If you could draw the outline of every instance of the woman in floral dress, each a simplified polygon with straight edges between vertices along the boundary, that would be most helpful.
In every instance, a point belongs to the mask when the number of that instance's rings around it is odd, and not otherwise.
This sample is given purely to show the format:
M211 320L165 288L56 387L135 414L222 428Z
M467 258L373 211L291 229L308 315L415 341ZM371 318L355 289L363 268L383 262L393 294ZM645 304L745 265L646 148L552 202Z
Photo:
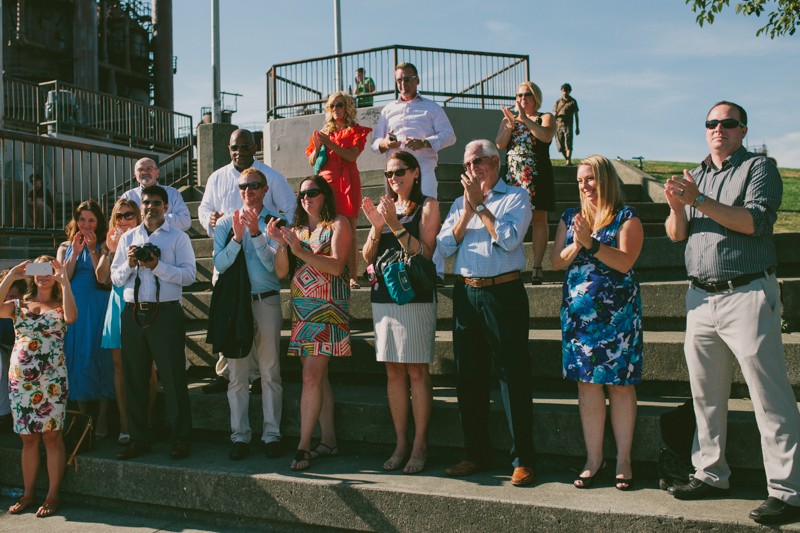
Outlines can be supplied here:
M532 228L533 261L532 284L537 285L541 284L543 279L541 266L549 236L547 212L555 209L555 190L552 166L549 154L549 147L556 130L556 125L552 114L538 112L542 102L542 94L538 85L526 80L518 86L516 97L516 115L506 108L501 106L504 117L501 122L496 139L496 145L499 150L507 149L507 164L508 170L505 182L529 190L533 209Z
M279 227L277 218L270 221L267 227L268 236L276 244L275 271L280 278L289 272L288 247L297 261L291 277L292 327L288 356L301 356L303 383L300 406L300 439L297 452L291 466L292 470L305 470L313 458L338 455L334 421L334 400L328 376L328 364L332 357L351 356L349 333L349 306L350 290L346 262L352 239L350 227L345 217L337 216L333 193L326 180L319 176L313 176L301 181L293 228ZM320 441L312 451L311 444L313 433L318 421L320 426Z
M40 461L40 443L44 441L47 458L49 488L45 501L35 514L40 517L52 516L60 506L59 491L65 467L65 450L62 435L68 389L64 350L64 336L68 325L77 319L77 310L66 271L50 256L40 256L35 263L52 263L54 274L30 277L25 276L26 261L13 268L0 284L0 318L13 318L15 329L15 344L12 352L9 376L10 397L15 432L19 434L23 444L22 455L22 466L24 490L23 496L9 508L9 514L19 514L34 503L35 487ZM4 301L14 281L28 277L28 291L22 300Z
M642 225L635 210L623 204L619 179L611 161L601 156L592 156L580 162L577 171L581 208L567 210L562 216L557 231L551 257L552 266L558 270L567 269L563 290L563 301L561 310L563 375L565 379L578 382L579 408L588 458L581 473L574 483L577 488L589 488L605 463L603 456L603 437L606 413L604 385L608 391L612 426L617 448L615 487L620 490L627 490L634 484L630 457L636 413L636 393L634 385L640 382L642 369L642 335L640 290L632 268L641 251L643 243Z

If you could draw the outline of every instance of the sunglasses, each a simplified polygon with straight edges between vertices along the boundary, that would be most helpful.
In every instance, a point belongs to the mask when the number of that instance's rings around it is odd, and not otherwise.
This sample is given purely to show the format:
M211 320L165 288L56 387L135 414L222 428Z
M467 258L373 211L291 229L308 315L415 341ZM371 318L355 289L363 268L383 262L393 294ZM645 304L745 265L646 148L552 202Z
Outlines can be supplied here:
M135 213L131 211L132 212L117 213L116 215L116 219L133 220L135 219Z
M231 151L235 151L234 152L238 151L247 150L251 149L252 145L246 144L237 145L235 144L230 146Z
M322 191L321 190L317 188L312 188L314 189L309 189L302 191L301 190L298 194L298 199L303 199L304 197L315 198L321 195Z
M142 205L147 206L159 207L163 205L165 201L158 199L160 200L142 200Z
M401 168L394 171L385 171L384 174L387 179L391 179L394 177L400 177L405 176L406 172L410 170L409 168Z
M477 157L472 160L467 162L463 165L465 169L482 164L487 158L485 156L481 157Z
M715 129L721 124L724 129L733 129L740 126L744 126L746 125L739 120L731 118L726 119L718 120L717 119L705 121L705 125L706 129L711 130Z
M529 97L533 97L533 93L531 92L525 92L521 93L517 93L516 96L518 98Z
M398 84L402 82L405 83L409 83L416 78L418 77L416 76L402 76L395 79L396 83Z
M344 108L345 106L346 105L342 102L337 102L333 104L328 106L329 109L335 109Z
M264 184L260 182L249 182L245 183L242 183L238 184L239 190L244 191L248 189L253 190L257 190L261 188Z

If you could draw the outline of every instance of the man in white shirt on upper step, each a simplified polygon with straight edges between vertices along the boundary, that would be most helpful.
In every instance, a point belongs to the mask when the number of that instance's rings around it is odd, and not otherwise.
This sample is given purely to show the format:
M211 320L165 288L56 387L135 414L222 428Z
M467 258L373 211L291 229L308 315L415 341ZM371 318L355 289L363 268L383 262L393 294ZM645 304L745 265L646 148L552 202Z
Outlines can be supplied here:
M167 192L169 209L166 219L172 227L182 231L187 231L191 225L191 216L188 208L179 191L173 187L159 184L160 170L153 159L145 157L138 160L134 167L134 176L139 186L124 192L121 198L135 202L140 208L142 192L145 188L155 185L159 185Z

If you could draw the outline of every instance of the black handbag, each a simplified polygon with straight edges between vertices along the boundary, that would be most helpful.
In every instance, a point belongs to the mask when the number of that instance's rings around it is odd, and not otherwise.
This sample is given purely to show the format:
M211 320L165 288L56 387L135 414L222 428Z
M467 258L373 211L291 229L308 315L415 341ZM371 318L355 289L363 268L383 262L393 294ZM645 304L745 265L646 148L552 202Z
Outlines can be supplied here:
M418 252L413 255L406 257L406 269L408 270L414 289L419 292L426 292L433 291L436 286L436 279L437 275L435 265L432 260L428 259L422 255L424 248L422 241L420 239Z

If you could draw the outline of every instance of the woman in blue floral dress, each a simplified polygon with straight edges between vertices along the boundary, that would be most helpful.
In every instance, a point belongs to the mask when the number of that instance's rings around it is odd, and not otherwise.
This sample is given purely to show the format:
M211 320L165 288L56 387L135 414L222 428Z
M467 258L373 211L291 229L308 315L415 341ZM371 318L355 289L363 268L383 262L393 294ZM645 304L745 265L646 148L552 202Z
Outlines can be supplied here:
M64 338L67 326L76 320L77 310L71 289L69 278L58 262L48 256L40 256L35 263L53 263L54 275L37 275L32 278L25 275L25 269L30 260L13 267L0 284L0 318L13 318L15 330L15 342L11 357L9 376L10 397L15 432L19 434L23 444L22 454L23 496L7 510L11 514L19 514L34 503L36 482L40 461L40 444L44 442L46 452L49 487L45 501L35 514L40 517L52 516L59 507L59 490L64 471L66 454L62 434L67 398L67 373L64 350ZM22 300L5 301L9 290L15 281L28 278L28 291Z
M622 194L617 173L609 160L601 156L591 156L580 163L577 170L581 207L567 210L562 216L557 229L551 259L554 269L567 269L563 290L563 301L561 311L563 377L578 384L579 407L587 454L584 469L574 483L577 488L589 488L605 463L603 456L603 437L606 413L604 387L608 390L612 425L617 448L616 471L616 489L627 490L634 484L630 457L636 413L636 394L634 385L641 380L643 342L642 338L640 289L632 268L640 253L643 243L643 227L635 211L622 203Z

